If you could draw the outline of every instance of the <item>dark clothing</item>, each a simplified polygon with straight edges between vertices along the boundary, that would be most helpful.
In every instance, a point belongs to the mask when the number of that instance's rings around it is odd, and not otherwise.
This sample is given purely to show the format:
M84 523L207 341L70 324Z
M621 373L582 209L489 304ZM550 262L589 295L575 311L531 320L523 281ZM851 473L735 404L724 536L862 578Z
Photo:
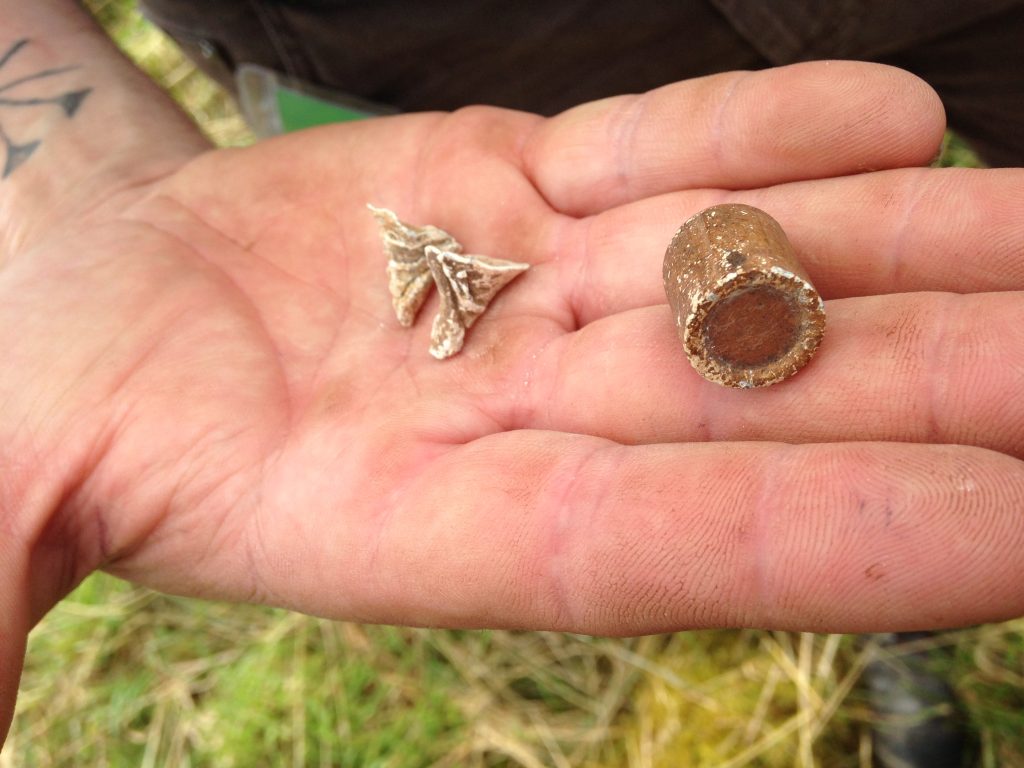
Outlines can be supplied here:
M447 0L442 3L411 3L406 0L140 0L147 14L179 41L204 69L232 88L232 68L241 63L258 64L326 88L405 110L448 109L477 102L551 114L579 103L619 93L643 91L672 81L732 69L750 69L820 58L847 58L887 62L915 72L937 89L946 106L950 122L993 165L1024 165L1024 0L819 0L676 0L553 0L541 3L500 0Z

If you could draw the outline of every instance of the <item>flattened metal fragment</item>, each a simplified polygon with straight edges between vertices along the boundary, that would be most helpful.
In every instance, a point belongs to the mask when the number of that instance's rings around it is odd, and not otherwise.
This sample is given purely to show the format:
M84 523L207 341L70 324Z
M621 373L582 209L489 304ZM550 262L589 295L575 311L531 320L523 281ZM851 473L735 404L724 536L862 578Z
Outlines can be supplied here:
M389 289L398 322L405 327L411 326L430 289L432 279L425 253L426 246L435 246L448 252L459 253L463 248L451 235L438 227L430 226L417 227L403 223L392 210L367 204L376 219L388 258L387 272Z
M474 254L464 254L428 244L424 249L428 267L439 290L441 305L432 327L430 352L436 359L444 359L458 353L462 348L466 329L470 328L484 311L497 293L516 277L530 267L526 264Z

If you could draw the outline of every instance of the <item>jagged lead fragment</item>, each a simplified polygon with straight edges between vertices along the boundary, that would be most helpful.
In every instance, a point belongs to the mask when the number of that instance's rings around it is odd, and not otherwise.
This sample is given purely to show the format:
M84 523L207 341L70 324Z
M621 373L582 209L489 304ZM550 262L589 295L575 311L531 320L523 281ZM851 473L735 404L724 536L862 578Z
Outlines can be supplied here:
M397 319L403 327L411 326L430 289L432 278L425 252L426 246L435 246L448 252L459 253L463 248L452 236L440 228L432 226L416 227L404 223L390 210L367 204L376 219L388 258L387 272L389 289Z
M389 209L368 205L378 224L388 258L387 272L394 310L400 324L407 327L412 325L433 281L438 287L440 296L440 309L433 321L430 352L436 359L445 359L458 353L463 346L466 329L472 326L498 292L519 274L528 269L529 265L480 255L462 254L462 246L444 230L433 226L416 227L404 223Z
M470 328L487 307L496 294L517 276L529 268L527 264L472 254L463 254L429 245L425 249L427 264L439 291L441 306L433 321L430 352L436 359L445 359L459 352L462 348L466 329Z

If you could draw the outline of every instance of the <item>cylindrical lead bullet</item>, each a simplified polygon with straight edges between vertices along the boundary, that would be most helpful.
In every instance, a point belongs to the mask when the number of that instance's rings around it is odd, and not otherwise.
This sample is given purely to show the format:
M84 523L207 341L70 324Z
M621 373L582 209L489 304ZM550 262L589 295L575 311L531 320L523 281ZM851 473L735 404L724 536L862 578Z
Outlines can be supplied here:
M825 324L824 304L796 259L792 247L779 224L765 212L747 205L727 204L710 207L687 220L676 233L667 250L663 268L664 286L687 356L698 372L708 380L730 387L754 387L771 385L792 375L807 363L821 342Z

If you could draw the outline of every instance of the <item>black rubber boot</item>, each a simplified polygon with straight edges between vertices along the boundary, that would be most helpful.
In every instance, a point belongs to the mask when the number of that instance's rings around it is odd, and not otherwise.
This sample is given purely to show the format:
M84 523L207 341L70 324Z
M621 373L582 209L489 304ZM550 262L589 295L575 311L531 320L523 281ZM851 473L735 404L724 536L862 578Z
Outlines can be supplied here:
M877 658L866 667L864 677L871 705L877 720L873 728L874 762L880 768L968 768L972 763L973 750L955 692L935 670L936 651L927 650L904 654L888 652L896 645L928 638L929 632L880 635L875 637L882 647Z

